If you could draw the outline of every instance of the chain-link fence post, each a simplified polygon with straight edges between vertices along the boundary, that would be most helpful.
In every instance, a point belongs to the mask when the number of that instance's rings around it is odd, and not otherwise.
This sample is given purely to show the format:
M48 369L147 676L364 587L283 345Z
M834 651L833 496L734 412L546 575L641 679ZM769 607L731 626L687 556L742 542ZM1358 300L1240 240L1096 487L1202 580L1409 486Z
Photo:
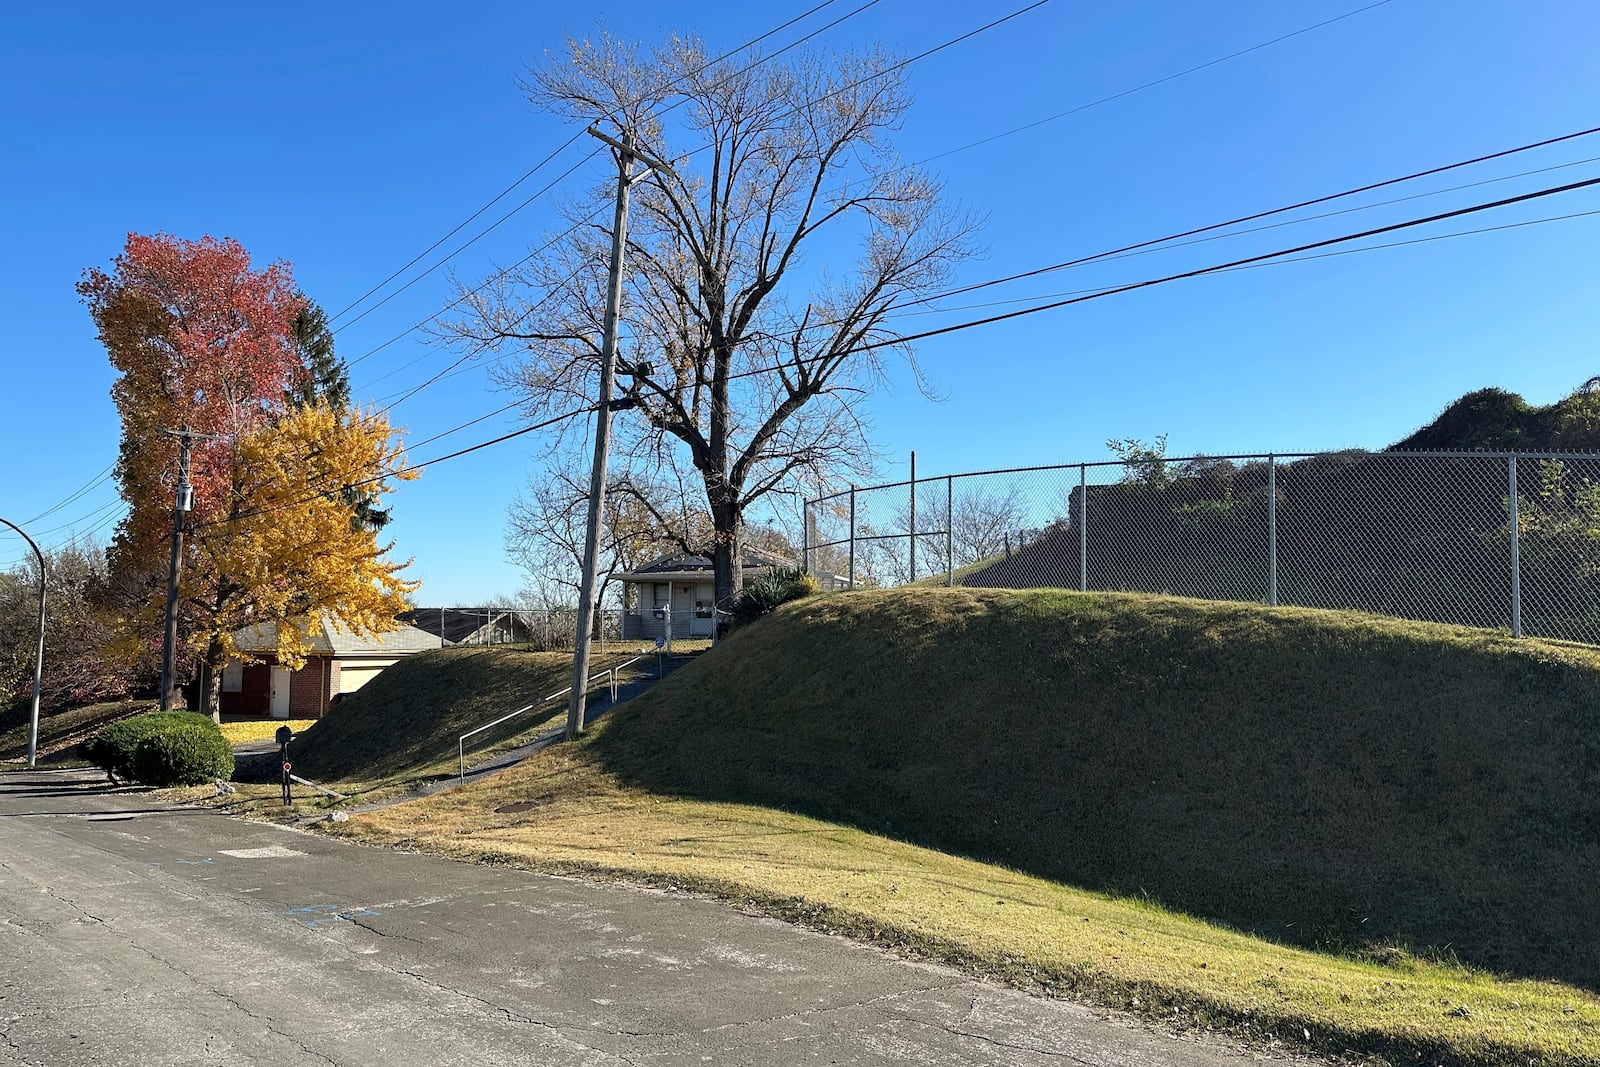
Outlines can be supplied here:
M850 489L849 522L848 572L849 588L853 591L856 587L855 552L856 524L856 488L853 484Z
M947 476L947 487L946 538L947 575L947 587L953 587L953 477Z
M1278 607L1277 497L1276 488L1276 455L1268 455L1268 605Z
M809 537L811 506L811 501L803 501L802 512L802 571L808 575L811 573Z
M1079 530L1079 539L1080 591L1087 592L1087 497L1086 464L1080 464L1080 489L1078 522Z
M910 537L909 552L909 562L910 582L915 583L917 576L917 566L916 555L918 530L916 512L916 455L914 449L910 454L909 520L909 533Z
M1511 629L1514 637L1522 637L1519 507L1517 457L1513 452L1508 459L1509 481L1508 512L1509 516L1511 587Z

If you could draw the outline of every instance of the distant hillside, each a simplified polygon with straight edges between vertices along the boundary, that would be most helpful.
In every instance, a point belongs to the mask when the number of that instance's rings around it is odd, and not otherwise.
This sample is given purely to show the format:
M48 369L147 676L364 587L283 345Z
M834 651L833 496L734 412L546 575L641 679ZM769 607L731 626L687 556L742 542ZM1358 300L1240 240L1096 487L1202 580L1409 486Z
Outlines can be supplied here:
M1083 886L1140 896L1301 945L1430 945L1479 966L1600 986L1600 944L1593 935L1593 890L1600 872L1600 653L1468 630L1359 615L1111 594L911 589L810 597L750 627L614 713L592 743L605 768L653 792L780 807Z
M1390 450L1540 451L1570 450L1579 451L1600 450L1600 390L1581 389L1548 406L1529 405L1521 395L1496 388L1487 388L1464 395L1450 405L1429 424L1392 446Z

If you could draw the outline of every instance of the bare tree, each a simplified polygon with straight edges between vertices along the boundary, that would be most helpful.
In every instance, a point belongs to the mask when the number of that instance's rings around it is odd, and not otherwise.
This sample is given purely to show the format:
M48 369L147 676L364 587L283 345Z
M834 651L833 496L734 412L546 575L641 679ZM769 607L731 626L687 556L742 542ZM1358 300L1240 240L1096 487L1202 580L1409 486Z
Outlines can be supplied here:
M936 292L969 249L975 223L943 206L940 185L920 169L899 164L887 141L909 106L901 74L881 52L806 57L756 65L752 54L711 62L699 40L675 38L652 53L604 35L594 41L569 41L566 54L533 72L525 87L536 104L552 112L614 127L646 153L671 161L675 174L655 173L637 185L627 251L619 376L618 461L637 470L682 463L695 475L709 521L717 603L726 608L740 585L740 528L753 505L845 472L861 472L871 457L856 402L884 374L886 353L912 358L888 320L895 304ZM593 402L598 374L609 234L596 223L611 195L609 184L567 210L577 229L531 261L465 300L466 313L445 329L454 341L475 346L525 345L526 357L503 381L523 394L530 417ZM577 444L569 430L552 447Z
M994 490L976 488L956 493L953 502L953 514L950 518L955 566L964 566L1000 555L1011 540L1021 542L1027 509L1017 485L1012 483Z
M557 466L531 480L526 494L514 500L508 516L507 555L526 570L531 598L551 606L572 606L579 596L589 476L568 466ZM674 547L692 551L698 542L709 541L709 524L702 513L696 516L673 508L669 494L660 483L647 482L625 475L610 482L602 520L597 602L603 604L615 575L633 569Z

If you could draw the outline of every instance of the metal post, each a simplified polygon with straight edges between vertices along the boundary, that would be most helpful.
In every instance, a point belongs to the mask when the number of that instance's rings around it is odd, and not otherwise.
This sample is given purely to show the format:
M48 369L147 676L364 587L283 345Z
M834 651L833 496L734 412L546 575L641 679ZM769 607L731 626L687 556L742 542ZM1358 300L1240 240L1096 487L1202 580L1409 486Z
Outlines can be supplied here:
M1278 606L1278 562L1277 539L1276 488L1276 470L1275 455L1269 454L1268 487L1268 606Z
M811 501L802 500L802 571L807 574L811 574L809 535L809 524ZM716 625L715 610L713 616L713 636L715 635Z
M599 546L607 471L613 386L630 186L637 176L630 173L636 157L652 169L667 171L665 167L634 149L631 131L624 130L621 142L590 126L589 133L616 149L618 173L607 302L605 310L598 402L596 406L595 446L588 504L585 545L577 619L572 691L569 703L566 738L573 738L584 729L592 625L596 604Z
M1080 490L1078 523L1079 529L1080 581L1080 591L1087 591L1087 539L1086 535L1087 521L1087 498L1086 465L1080 463Z
M916 455L914 449L910 455L910 501L909 522L910 544L909 558L910 566L910 580L915 583L916 577L916 553L917 533L916 510Z
M1511 629L1514 637L1523 637L1520 575L1520 536L1518 479L1516 454L1509 456L1509 495L1508 499L1510 543L1511 587Z
M38 635L35 668L32 686L31 716L27 754L28 766L32 769L36 764L37 743L42 681L42 666L44 654L46 618L46 562L41 550L34 540L18 526L4 519L0 519L1 523L15 531L25 540L35 553L39 568Z
M947 475L947 504L946 535L947 575L947 587L953 587L953 478Z
M853 484L850 489L849 520L848 574L849 588L853 591L856 587L855 562L856 506L856 488Z

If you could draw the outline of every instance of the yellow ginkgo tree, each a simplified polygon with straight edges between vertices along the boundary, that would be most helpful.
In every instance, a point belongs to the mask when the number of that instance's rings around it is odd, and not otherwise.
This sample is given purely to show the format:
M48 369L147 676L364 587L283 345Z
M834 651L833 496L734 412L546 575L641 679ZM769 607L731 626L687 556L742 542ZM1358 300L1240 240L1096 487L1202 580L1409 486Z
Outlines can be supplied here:
M420 585L400 576L409 561L395 562L387 555L393 544L379 544L376 529L361 517L399 481L418 476L405 468L399 437L380 413L336 408L320 402L287 410L277 420L240 438L233 449L232 502L225 517L194 529L195 552L203 562L185 596L204 605L189 641L207 668L206 707L215 717L219 709L221 668L240 653L233 635L248 626L276 630L278 663L293 670L300 666L324 620L355 633L373 635L398 628L396 614L407 609L406 596Z

